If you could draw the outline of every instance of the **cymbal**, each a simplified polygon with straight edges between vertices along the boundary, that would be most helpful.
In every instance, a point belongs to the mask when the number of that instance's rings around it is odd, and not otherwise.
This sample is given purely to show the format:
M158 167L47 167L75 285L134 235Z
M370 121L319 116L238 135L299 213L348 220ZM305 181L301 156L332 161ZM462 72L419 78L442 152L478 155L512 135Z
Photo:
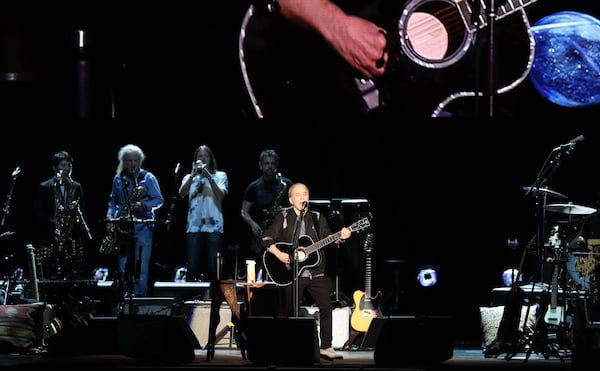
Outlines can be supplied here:
M547 188L530 187L528 186L523 188L524 191L536 193L537 192L546 193L544 194L564 199L568 199L569 198L565 195Z
M554 212L573 215L588 215L593 213L597 211L596 209L584 206L568 203L570 204L549 204L545 206L545 209L549 211Z

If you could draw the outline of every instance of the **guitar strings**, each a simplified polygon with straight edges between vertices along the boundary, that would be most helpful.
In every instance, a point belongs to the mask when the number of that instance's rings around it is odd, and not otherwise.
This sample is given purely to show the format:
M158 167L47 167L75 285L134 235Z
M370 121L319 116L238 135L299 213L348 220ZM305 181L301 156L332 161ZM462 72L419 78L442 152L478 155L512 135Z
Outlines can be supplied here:
M434 12L415 12L408 18L406 33L412 47L417 53L430 59L441 59L447 54L448 46L454 40L461 39L465 32L465 27L462 23L460 16L456 8L452 6L447 6L442 9Z

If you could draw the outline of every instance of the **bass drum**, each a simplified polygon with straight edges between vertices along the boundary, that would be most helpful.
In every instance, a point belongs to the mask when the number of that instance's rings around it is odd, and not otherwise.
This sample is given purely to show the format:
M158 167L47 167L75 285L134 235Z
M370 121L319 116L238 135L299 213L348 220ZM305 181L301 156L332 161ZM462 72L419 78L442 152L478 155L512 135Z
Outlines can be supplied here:
M582 252L580 253L571 253L566 265L569 276L568 285L571 289L588 291L591 289L591 285L595 277L594 269L589 269L591 263L593 265L594 255Z

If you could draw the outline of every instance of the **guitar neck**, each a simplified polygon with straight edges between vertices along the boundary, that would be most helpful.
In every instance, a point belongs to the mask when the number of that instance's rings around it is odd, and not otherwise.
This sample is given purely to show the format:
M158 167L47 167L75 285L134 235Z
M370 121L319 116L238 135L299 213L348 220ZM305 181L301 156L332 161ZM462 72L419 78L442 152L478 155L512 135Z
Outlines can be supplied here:
M474 11L471 4L465 0L458 0L456 4L459 10L464 23L469 32L476 32L477 27L482 28L488 26L488 13L487 2L483 0L478 0L479 4L479 13L475 22L473 21L471 16ZM537 1L538 0L507 0L505 4L498 6L498 7L495 13L495 19L498 20L513 13L518 10Z
M551 302L550 304L552 309L556 308L558 304L558 276L559 266L556 262L554 267L552 280L551 291Z
M305 248L305 252L307 256L308 255L329 244L334 242L335 241L340 238L341 234L341 231L339 231L309 246Z
M366 253L365 266L365 294L366 300L370 301L372 297L371 292L371 257L373 238L374 235L371 233L369 233L366 238L365 242L364 249Z
M372 297L371 292L371 259L370 254L371 253L367 252L366 264L365 268L365 293L366 297L370 299Z
M328 236L304 248L305 254L308 255L318 250L323 247L328 245L338 240L341 236L341 230ZM367 227L370 225L369 219L365 217L358 221L347 227L351 232L357 231Z

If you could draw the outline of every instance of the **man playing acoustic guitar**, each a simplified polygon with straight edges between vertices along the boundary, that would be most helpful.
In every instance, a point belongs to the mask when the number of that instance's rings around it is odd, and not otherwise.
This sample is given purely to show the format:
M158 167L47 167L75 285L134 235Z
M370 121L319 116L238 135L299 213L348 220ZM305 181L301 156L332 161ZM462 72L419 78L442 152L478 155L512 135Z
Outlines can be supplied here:
M263 256L263 263L270 277L279 285L292 287L291 283L294 279L293 258L298 256L298 294L301 298L305 290L318 306L320 314L320 356L327 359L343 358L332 349L332 315L333 307L331 297L333 290L332 281L325 274L325 254L321 254L318 250L303 258L302 253L307 251L302 248L308 245L306 241L318 241L325 236L324 241L339 243L351 236L351 229L347 227L342 228L340 232L332 233L325 216L316 211L308 210L309 196L309 191L305 184L295 183L288 189L288 196L291 207L276 214L272 223L264 232L260 245L265 249ZM286 290L286 298L287 308L292 309L292 298L293 290ZM294 252L294 239L297 235L298 241L298 254ZM287 316L294 312L281 314Z

